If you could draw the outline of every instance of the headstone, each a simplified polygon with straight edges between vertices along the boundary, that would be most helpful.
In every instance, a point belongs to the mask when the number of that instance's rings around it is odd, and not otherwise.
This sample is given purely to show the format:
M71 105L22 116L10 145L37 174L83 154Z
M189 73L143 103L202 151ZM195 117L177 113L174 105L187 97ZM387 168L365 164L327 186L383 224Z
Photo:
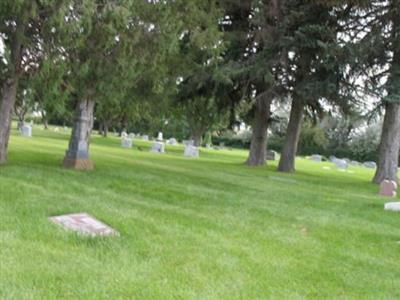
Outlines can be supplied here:
M132 148L132 146L133 140L130 138L122 138L121 141L121 146L124 148Z
M163 133L161 132L159 132L156 140L159 141L163 141Z
M135 138L135 134L134 133L130 133L128 136L129 139L131 139Z
M387 180L383 180L380 185L380 193L378 193L382 196L391 197L396 197L397 195L397 184L395 181Z
M348 168L348 164L345 160L341 159L336 159L335 158L334 163L338 169L342 170L346 170Z
M210 144L206 144L206 149L211 149L212 147L212 145Z
M275 161L276 159L276 152L272 150L267 150L266 157L267 160L270 161Z
M362 164L360 162L352 160L351 162L350 160L350 165L355 166L359 166Z
M63 130L64 128L64 132L68 131L68 127L66 126L64 126Z
M127 138L128 136L128 134L124 131L122 132L121 133L121 137L123 138Z
M366 161L368 162L364 162L363 165L364 167L374 169L377 167L376 163L372 161Z
M165 153L165 144L162 142L154 142L151 149L151 152L158 153Z
M315 155L312 155L310 159L317 162L321 162L322 160L322 156L317 154L313 154Z
M385 203L384 208L385 210L392 211L400 212L400 202L388 202L390 203Z
M149 136L147 135L143 135L142 138L142 140L147 141L149 140Z
M337 159L335 156L331 155L329 158L330 161L333 162Z
M198 158L199 156L199 151L198 147L197 147L190 145L186 145L184 151L184 156L187 157L193 157Z
M172 138L168 139L167 143L171 145L177 145L178 143L176 139L175 138Z
M190 145L194 146L192 145L194 145L194 141L192 140L183 140L183 142L182 142L185 146Z
M54 130L54 132L59 132L59 127L55 127Z
M53 222L61 226L66 229L72 230L84 235L95 236L102 236L119 235L119 233L115 230L98 220L86 213L79 213L75 214L71 214L51 217L49 219Z
M27 137L32 137L32 126L28 125L23 125L21 128L21 132L22 136Z

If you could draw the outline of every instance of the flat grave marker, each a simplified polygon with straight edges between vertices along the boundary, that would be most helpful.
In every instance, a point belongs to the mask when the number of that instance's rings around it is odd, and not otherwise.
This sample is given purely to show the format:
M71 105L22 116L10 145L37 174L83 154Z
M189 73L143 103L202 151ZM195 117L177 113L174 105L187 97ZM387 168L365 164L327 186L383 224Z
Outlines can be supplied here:
M385 210L390 211L400 212L400 202L388 202L390 203L385 203L384 208Z
M49 217L49 220L57 224L66 229L77 232L84 235L93 236L119 236L119 233L115 230L97 219L86 213L75 213L71 214Z

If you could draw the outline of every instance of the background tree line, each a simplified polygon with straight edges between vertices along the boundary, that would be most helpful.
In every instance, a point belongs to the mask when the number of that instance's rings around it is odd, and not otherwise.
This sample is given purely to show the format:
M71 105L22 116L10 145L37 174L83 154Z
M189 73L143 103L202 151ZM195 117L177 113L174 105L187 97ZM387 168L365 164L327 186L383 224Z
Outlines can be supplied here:
M241 124L250 125L248 166L265 165L267 144L281 152L278 171L291 172L295 171L295 157L298 152L308 154L311 150L323 153L349 153L357 159L372 158L373 149L364 150L376 144L376 130L372 133L368 120L382 116L381 138L377 152L378 166L374 181L378 183L385 179L397 180L397 173L400 143L400 0L380 1L351 0L347 1L256 0L180 0L176 1L94 0L44 1L4 0L0 5L0 32L4 48L1 52L0 163L6 163L12 113L22 123L29 110L41 111L44 123L68 124L73 128L64 163L67 167L92 168L89 154L90 136L93 126L106 137L110 131L163 132L181 138L191 138L200 146L204 137L216 132L227 132ZM278 115L280 106L291 107L285 119ZM364 127L364 137L357 131Z

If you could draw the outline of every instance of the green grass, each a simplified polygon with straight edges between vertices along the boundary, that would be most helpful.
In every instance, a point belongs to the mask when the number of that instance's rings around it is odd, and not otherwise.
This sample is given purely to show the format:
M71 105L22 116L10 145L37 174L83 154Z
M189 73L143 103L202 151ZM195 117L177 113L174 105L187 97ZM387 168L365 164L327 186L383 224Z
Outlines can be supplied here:
M388 200L377 196L378 188L370 182L372 170L352 167L350 172L321 169L325 164L302 159L297 160L298 173L290 175L275 172L276 162L261 168L250 168L243 165L247 152L237 150L201 150L201 159L187 159L182 156L182 147L169 146L165 155L149 153L150 142L136 142L145 150L121 149L119 139L93 136L91 152L96 168L91 172L80 172L62 169L61 162L68 143L68 133L35 129L33 138L24 138L13 132L10 143L9 164L0 167L0 299L293 299L304 298L327 299L400 299L400 214L385 212L382 205ZM66 231L47 221L48 216L74 212L88 212L118 230L122 236L109 238L88 238Z

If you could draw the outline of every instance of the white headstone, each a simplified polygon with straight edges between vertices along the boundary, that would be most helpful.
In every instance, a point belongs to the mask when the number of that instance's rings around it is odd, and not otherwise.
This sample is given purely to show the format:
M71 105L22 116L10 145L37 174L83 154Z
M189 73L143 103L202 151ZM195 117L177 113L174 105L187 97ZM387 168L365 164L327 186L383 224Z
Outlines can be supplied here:
M400 212L400 202L388 202L390 203L385 203L384 208L386 210Z
M157 137L157 141L163 141L163 133L161 132L159 132Z
M364 167L374 169L377 167L376 163L372 161L366 161L368 162L364 162L363 165Z
M186 146L187 145L194 145L194 141L192 140L183 140L183 144Z
M348 168L348 164L345 160L341 159L336 159L333 161L337 168L341 170L346 170Z
M176 139L174 138L170 138L167 142L168 144L173 145L177 145L178 143Z
M128 134L124 131L122 132L121 133L121 137L123 138L127 138L128 136Z
M310 159L317 162L321 162L322 160L322 156L317 154L313 154L315 155L312 155Z
M184 156L187 157L193 157L198 158L199 156L199 151L198 147L197 147L190 145L186 145L184 151Z
M165 144L162 142L154 142L151 149L151 152L158 153L165 153Z
M132 148L132 144L133 140L130 138L122 138L121 141L121 146L124 148Z
M134 133L130 133L128 136L129 139L131 139L135 138L135 134Z
M27 137L31 137L32 135L32 126L28 125L23 125L21 128L21 132L22 136Z

